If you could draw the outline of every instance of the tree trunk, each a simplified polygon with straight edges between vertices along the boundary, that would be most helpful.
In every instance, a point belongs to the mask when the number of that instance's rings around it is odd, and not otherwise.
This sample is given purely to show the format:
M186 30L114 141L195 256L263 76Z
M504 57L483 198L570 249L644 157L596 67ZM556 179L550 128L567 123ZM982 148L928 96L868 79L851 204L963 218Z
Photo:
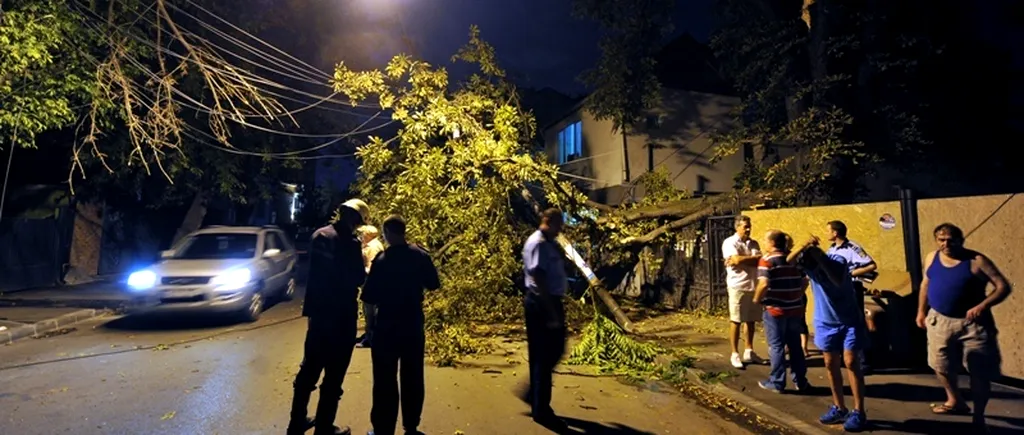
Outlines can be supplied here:
M631 181L630 164L629 158L628 139L628 130L624 122L620 128L622 135L623 154L624 170L624 183L627 183Z
M173 247L184 237L200 228L207 212L207 196L204 191L200 191L195 196L189 209L186 214L173 239L171 245Z
M588 280L591 285L591 288L598 297L606 306L616 322L624 331L631 333L634 329L632 324L601 282L571 244L563 234L558 237L558 243L562 246L567 258L575 264ZM530 206L532 211L537 214L537 220L540 221L540 205L532 196L526 188L521 189L521 195L527 202Z

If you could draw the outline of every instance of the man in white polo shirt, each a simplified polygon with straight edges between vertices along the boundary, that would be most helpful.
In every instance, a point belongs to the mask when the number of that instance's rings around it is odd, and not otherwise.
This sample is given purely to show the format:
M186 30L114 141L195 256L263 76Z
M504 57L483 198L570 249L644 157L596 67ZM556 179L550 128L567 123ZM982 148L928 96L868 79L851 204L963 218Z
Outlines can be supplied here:
M759 244L749 237L751 230L751 219L747 216L737 216L735 220L735 234L724 240L722 250L726 268L726 281L728 289L730 320L732 324L730 330L730 342L732 349L730 361L734 368L743 369L747 363L761 363L760 359L753 351L755 323L762 318L762 307L753 301L757 272L757 265L761 255ZM740 324L746 324L745 349L741 358L739 351Z

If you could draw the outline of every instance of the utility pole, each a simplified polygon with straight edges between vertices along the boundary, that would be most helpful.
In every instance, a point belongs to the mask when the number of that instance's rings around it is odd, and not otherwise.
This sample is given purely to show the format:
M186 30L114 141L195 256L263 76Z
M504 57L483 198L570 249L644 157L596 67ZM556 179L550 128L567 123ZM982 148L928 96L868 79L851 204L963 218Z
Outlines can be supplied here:
M0 189L0 222L2 222L3 216L3 212L8 186L9 176L13 158L14 151L16 147L17 128L15 128L10 147L10 149L4 177L4 181L2 189Z

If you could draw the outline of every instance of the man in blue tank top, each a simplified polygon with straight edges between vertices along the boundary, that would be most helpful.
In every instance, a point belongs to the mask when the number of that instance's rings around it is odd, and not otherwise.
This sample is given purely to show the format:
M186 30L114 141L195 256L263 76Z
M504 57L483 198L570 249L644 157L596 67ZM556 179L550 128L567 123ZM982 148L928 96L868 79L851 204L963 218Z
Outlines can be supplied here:
M990 382L1000 375L1001 358L997 340L997 332L991 308L1005 300L1012 287L990 259L980 253L964 248L964 235L961 229L950 223L944 223L935 228L933 233L939 249L925 258L925 273L919 290L919 309L916 321L918 326L927 331L929 365L933 368L947 395L946 403L932 405L932 411L937 414L968 415L971 411L958 391L956 378L962 363L970 374L971 394L974 402L973 421L976 428L972 433L987 433L985 422L985 409L990 396ZM986 286L993 283L994 291L986 295Z

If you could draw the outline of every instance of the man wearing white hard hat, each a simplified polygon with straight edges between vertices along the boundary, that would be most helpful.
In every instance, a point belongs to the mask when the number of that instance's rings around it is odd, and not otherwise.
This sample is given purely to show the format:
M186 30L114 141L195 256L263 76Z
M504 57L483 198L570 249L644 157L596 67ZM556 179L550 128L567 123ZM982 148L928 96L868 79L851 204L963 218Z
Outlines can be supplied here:
M369 209L363 201L353 199L341 204L337 221L314 232L311 242L309 276L302 315L309 319L304 348L304 357L293 385L294 393L287 434L300 434L315 426L314 435L349 434L349 428L334 426L345 374L350 363L357 329L358 307L357 296L359 287L363 285L366 275L360 242L354 232L364 221ZM308 402L322 372L323 376L319 401L314 420L307 417Z

